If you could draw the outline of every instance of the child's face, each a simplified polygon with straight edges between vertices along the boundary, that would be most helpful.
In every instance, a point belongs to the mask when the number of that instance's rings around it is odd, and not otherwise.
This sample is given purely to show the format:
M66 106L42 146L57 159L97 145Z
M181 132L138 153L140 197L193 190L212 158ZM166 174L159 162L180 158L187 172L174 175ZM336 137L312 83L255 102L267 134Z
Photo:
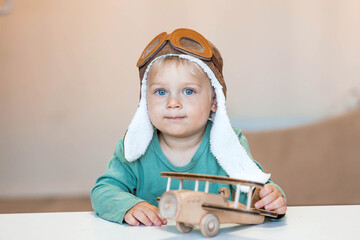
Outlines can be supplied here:
M205 76L200 78L193 75L187 68L180 64L177 67L175 63L167 63L162 70L158 72L155 76L149 78L147 90L147 99L149 116L152 123L162 133L174 137L189 137L204 131L210 112L216 112L216 99L209 81Z

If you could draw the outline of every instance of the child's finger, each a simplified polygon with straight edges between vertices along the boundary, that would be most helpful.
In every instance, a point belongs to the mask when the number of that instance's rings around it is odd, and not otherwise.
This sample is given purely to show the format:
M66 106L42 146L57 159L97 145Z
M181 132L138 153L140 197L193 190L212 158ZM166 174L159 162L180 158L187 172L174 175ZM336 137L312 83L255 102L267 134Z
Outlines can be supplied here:
M144 214L151 220L153 224L157 226L161 226L162 225L162 221L155 212L151 209L145 209L147 210L143 210Z
M152 221L143 213L145 212L139 211L134 211L133 214L134 217L143 224L147 226L152 226Z
M275 192L273 192L269 194L262 198L262 199L255 203L255 208L262 208L266 205L274 201L277 197Z
M164 225L168 224L167 223L167 219L165 218L161 218L163 226Z
M268 195L274 191L274 189L272 185L266 185L262 188L261 189L259 193L260 198L263 198Z
M270 203L264 206L265 210L271 210L269 211L273 210L278 209L285 205L285 201L283 197L279 197Z
M162 222L163 225L166 225L167 223L167 219L165 218L157 211L157 214L159 218Z
M167 219L162 216L161 215L159 212L158 208L156 206L152 205L149 207L154 210L153 211L156 213L157 216L161 221L163 225L166 225L167 223Z
M276 213L281 214L285 214L287 210L287 206L286 205L282 206L282 207L275 210Z
M129 213L130 214L126 214L124 218L126 223L128 223L130 225L134 226L138 226L140 224L133 215Z

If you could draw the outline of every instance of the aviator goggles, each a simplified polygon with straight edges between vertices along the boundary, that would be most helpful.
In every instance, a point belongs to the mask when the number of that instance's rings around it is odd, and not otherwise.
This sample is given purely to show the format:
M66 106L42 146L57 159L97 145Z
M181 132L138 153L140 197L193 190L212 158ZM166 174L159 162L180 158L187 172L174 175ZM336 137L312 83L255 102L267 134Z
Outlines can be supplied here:
M142 53L137 63L137 67L140 68L150 61L168 42L172 48L185 54L193 56L205 61L212 61L221 74L222 70L222 67L219 62L216 58L208 41L199 33L193 30L182 28L174 30L170 35L165 32L161 33L154 38L146 47Z

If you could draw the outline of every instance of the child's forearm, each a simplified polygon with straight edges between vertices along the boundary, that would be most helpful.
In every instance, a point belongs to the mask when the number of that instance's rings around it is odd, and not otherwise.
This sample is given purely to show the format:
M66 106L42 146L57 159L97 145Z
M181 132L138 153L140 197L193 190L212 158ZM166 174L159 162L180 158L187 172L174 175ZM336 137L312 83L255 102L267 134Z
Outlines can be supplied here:
M120 223L120 224L124 223L124 217L127 211L137 204L145 200L136 197L132 194L137 185L133 174L122 154L121 149L117 148L112 158L109 162L106 173L98 178L95 185L92 190L90 196L93 208L99 216L107 220ZM117 145L122 147L122 144Z
M107 220L115 222L122 224L124 223L124 217L127 211L137 204L145 200L143 200L124 190L117 186L103 184L99 181L92 190L90 198L91 198L92 205L96 213L101 217Z

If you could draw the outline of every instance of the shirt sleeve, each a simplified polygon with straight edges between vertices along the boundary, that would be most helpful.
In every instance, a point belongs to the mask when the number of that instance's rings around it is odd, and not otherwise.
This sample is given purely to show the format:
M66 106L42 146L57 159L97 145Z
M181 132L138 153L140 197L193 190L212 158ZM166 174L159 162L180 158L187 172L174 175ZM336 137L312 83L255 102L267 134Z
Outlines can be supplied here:
M104 219L122 224L124 223L124 217L127 211L140 202L144 201L134 195L136 187L136 177L130 167L128 162L125 160L122 147L122 139L120 139L118 143L114 154L108 164L106 173L98 178L95 185L91 191L90 196L93 208L98 215Z

